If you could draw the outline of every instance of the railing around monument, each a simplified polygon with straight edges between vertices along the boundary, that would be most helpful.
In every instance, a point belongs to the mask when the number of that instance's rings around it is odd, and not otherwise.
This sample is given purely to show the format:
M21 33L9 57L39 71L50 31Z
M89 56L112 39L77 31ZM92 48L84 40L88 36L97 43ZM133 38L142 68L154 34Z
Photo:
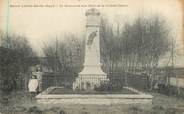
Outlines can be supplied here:
M44 90L48 88L49 87L59 87L72 88L72 84L74 80L77 75L78 74L67 73L69 74L55 73L50 73L46 72L48 73L44 73L42 77L42 85L41 83L42 87L42 90Z
M113 73L108 73L108 76L112 84L114 84L118 85L122 87L132 87L139 90L143 91L147 91L149 87L149 84L148 75L144 74L136 74L130 73L120 72L117 72Z
M107 76L110 80L111 84L115 84L117 86L124 87L129 86L127 87L132 87L139 90L143 91L147 91L148 89L149 84L148 80L148 76L146 75L140 74L136 74L121 72L115 72L111 73L107 73ZM48 88L49 87L59 87L72 88L72 85L75 79L78 75L79 74L74 74L70 73L66 74L56 73L44 73L42 77L42 82L41 87L42 85L42 90L44 90Z

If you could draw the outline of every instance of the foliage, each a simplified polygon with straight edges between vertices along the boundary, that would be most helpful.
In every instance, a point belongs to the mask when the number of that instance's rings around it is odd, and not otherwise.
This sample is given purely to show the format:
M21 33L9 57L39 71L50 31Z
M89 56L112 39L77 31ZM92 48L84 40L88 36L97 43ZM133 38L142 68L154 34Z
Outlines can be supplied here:
M157 69L158 69L158 64L163 56L164 56L169 53L169 52L171 48L171 31L169 27L162 17L157 15L147 18L141 17L137 17L132 23L128 22L121 24L121 22L116 26L111 25L108 21L107 19L102 19L101 24L100 32L101 44L101 60L103 64L103 68L106 72L111 74L111 77L116 76L114 75L118 72L128 72L132 74L133 75L139 73L143 73L147 74L150 78L147 78L151 85L152 85L153 79ZM126 82L126 78L125 80L126 86L129 86Z
M122 89L122 85L119 83L106 82L102 82L101 81L100 86L93 88L97 91L107 91L105 92L109 91L107 92L112 91L121 91Z
M72 74L69 76L73 76L74 73L78 73L82 69L82 65L84 56L84 43L83 39L81 40L75 37L74 35L69 34L65 36L65 39L67 40L61 41L57 39L56 40L55 42L48 44L45 43L45 47L43 47L44 54L46 58L46 62L45 66L52 70L54 72L58 72L62 74Z
M132 70L130 69L136 70L136 68L140 68L144 70L145 70L146 67L147 69L157 67L160 58L168 52L170 48L170 30L166 23L161 17L157 16L152 16L154 17L146 18L140 17L136 18L134 22L132 23L125 23L124 26L120 24L115 27L109 24L107 20L103 19L100 31L101 30L102 49L101 50L103 61L107 69L107 71L112 72L116 70L120 67L124 68L124 70ZM118 28L117 30L113 28ZM119 27L119 26L123 26L124 27Z
M31 47L26 38L20 36L12 35L1 35L1 39L3 39L3 42L1 47L0 48L0 70L1 88L0 88L3 92L3 93L7 94L12 91L17 89L18 87L18 80L24 78L22 77L24 73L27 73L29 66L32 64L34 64L30 62L31 58L35 56L34 52L33 52Z
M27 112L31 114L33 113L34 114L42 114L44 112L36 106L32 106L34 107L30 107Z
M148 68L152 68L157 67L160 57L161 57L166 54L166 53L169 49L170 42L169 39L169 32L168 28L165 24L158 16L146 19L142 18L137 18L133 24L131 25L126 24L122 34L124 38L122 39L123 47L123 56L126 60L127 58L128 63L127 65L131 67L140 67L143 69Z

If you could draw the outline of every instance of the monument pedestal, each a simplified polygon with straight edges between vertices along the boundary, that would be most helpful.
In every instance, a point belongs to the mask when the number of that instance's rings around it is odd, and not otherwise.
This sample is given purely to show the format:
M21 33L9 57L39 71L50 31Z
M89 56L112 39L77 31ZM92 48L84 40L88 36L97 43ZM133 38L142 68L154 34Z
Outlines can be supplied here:
M109 81L106 74L99 68L97 67L84 67L83 71L80 74L79 72L79 76L75 79L77 80L73 83L73 89L76 90L76 89L83 90L92 90L96 87L100 86L100 84L104 82L108 82Z
M100 86L101 81L102 82L104 82L108 81L107 76L105 75L91 74L86 75L88 74L80 74L79 77L77 77L75 82L73 84L73 89L75 90L79 89L80 90L92 90L96 87Z

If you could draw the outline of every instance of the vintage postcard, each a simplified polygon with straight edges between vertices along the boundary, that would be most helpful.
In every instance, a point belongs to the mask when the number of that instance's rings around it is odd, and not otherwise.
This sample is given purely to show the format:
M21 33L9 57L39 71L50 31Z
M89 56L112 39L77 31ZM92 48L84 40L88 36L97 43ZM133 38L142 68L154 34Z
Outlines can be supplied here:
M0 114L184 114L184 4L183 0L0 0Z

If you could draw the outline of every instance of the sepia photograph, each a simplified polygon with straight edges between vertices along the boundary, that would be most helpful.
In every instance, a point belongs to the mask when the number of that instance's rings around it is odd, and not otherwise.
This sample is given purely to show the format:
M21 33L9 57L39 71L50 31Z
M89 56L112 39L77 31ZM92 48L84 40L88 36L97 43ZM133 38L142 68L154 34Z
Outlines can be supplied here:
M0 114L184 114L184 0L86 0L0 0Z

